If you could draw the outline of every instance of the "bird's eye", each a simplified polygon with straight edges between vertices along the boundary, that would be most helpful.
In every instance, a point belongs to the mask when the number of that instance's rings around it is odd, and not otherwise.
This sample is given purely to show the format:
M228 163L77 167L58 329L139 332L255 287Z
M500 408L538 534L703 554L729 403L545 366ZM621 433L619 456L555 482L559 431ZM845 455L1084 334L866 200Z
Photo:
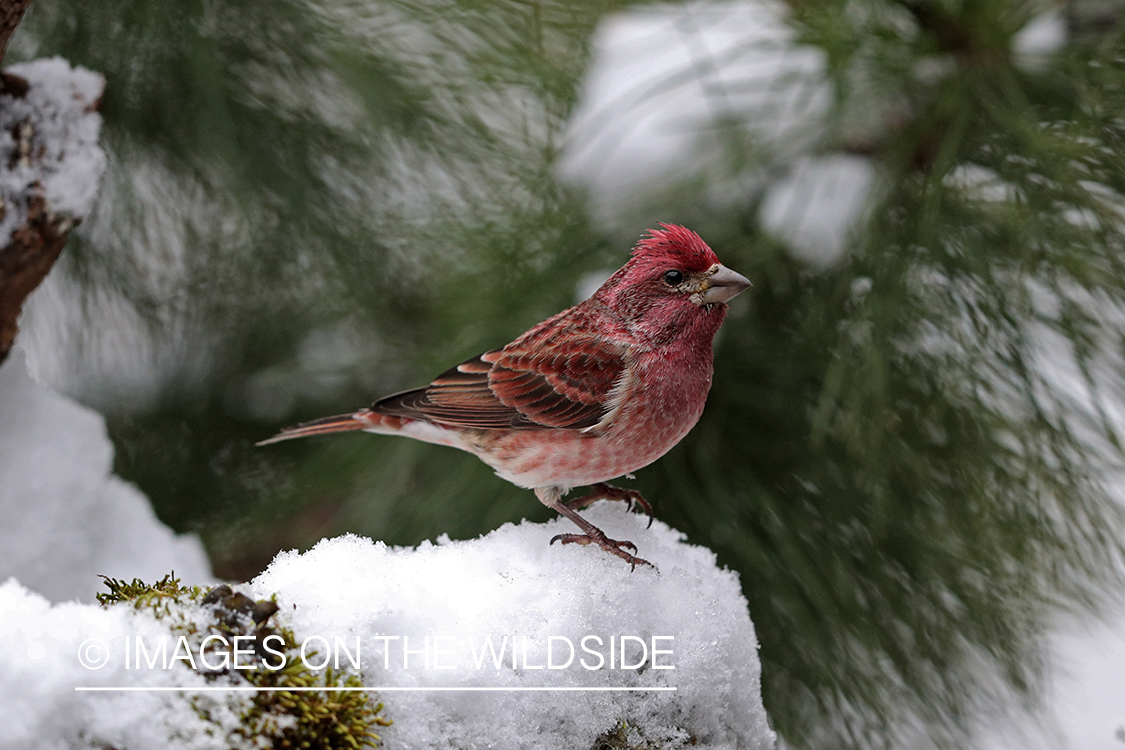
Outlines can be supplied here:
M664 282L670 286L677 286L684 280L684 274L678 270L669 270L664 273L663 278Z

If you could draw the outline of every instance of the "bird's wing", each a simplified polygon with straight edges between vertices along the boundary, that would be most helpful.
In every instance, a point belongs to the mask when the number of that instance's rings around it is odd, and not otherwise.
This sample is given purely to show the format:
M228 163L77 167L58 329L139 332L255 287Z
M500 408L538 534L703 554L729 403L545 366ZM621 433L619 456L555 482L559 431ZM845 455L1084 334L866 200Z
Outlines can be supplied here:
M484 429L527 429L544 428L585 429L597 426L614 407L628 368L624 347L595 336L588 327L560 320L555 316L502 349L490 351L448 370L426 387L390 396L375 403L370 409L378 413L431 421L453 426Z

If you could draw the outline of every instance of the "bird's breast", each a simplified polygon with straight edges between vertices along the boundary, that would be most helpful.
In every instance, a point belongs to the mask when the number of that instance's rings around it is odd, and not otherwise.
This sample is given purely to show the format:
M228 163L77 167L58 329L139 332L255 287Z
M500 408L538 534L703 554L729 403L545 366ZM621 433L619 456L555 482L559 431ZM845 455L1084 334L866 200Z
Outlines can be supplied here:
M682 439L700 419L711 383L712 369L710 356L685 357L650 351L634 360L631 379L612 420L593 431L566 429L514 430L482 435L477 454L507 480L524 487L558 486L566 488L606 481L640 469L662 456Z

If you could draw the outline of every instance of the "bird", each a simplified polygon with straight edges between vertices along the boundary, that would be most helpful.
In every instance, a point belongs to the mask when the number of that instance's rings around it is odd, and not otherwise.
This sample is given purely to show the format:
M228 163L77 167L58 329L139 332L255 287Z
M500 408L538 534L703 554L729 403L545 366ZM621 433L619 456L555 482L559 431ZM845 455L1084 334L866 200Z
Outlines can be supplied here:
M489 465L503 479L534 492L541 502L576 524L581 532L557 534L549 543L595 545L635 566L649 565L632 542L612 539L577 512L600 499L626 501L629 512L640 506L652 520L652 507L638 491L607 484L655 462L689 433L701 416L713 378L713 340L727 314L729 301L752 285L749 279L721 264L712 249L692 229L660 222L660 229L648 230L635 245L628 261L605 281L590 298L543 321L503 347L484 352L445 371L426 386L386 396L357 411L301 423L257 444L266 445L295 438L351 431L398 435L468 451ZM589 494L566 501L565 495L575 487L590 487Z

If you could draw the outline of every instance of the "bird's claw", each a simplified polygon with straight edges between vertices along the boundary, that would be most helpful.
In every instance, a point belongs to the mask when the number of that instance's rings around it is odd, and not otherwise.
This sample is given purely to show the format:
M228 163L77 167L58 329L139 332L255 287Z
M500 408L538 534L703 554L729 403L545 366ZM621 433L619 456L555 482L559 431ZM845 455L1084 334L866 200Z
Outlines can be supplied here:
M555 535L550 541L551 545L557 541L563 544L579 544L584 546L593 543L605 548L609 546L619 549L624 548L629 548L634 552L638 551L636 545L629 541L612 540L607 537L601 539L597 539L588 534L568 533Z
M610 539L603 534L591 534L566 533L555 535L548 544L553 544L557 541L563 544L578 544L583 545L596 544L602 549L621 558L630 563L633 570L639 564L655 568L652 563L633 554L637 551L636 545L629 541L622 541ZM625 551L628 549L633 552Z
M647 528L651 527L653 519L653 510L651 505L639 491L617 487L606 483L598 483L591 486L591 492L586 495L571 500L564 503L572 510L581 510L599 499L621 500L627 502L629 512L633 512L638 506L648 515L648 523Z

